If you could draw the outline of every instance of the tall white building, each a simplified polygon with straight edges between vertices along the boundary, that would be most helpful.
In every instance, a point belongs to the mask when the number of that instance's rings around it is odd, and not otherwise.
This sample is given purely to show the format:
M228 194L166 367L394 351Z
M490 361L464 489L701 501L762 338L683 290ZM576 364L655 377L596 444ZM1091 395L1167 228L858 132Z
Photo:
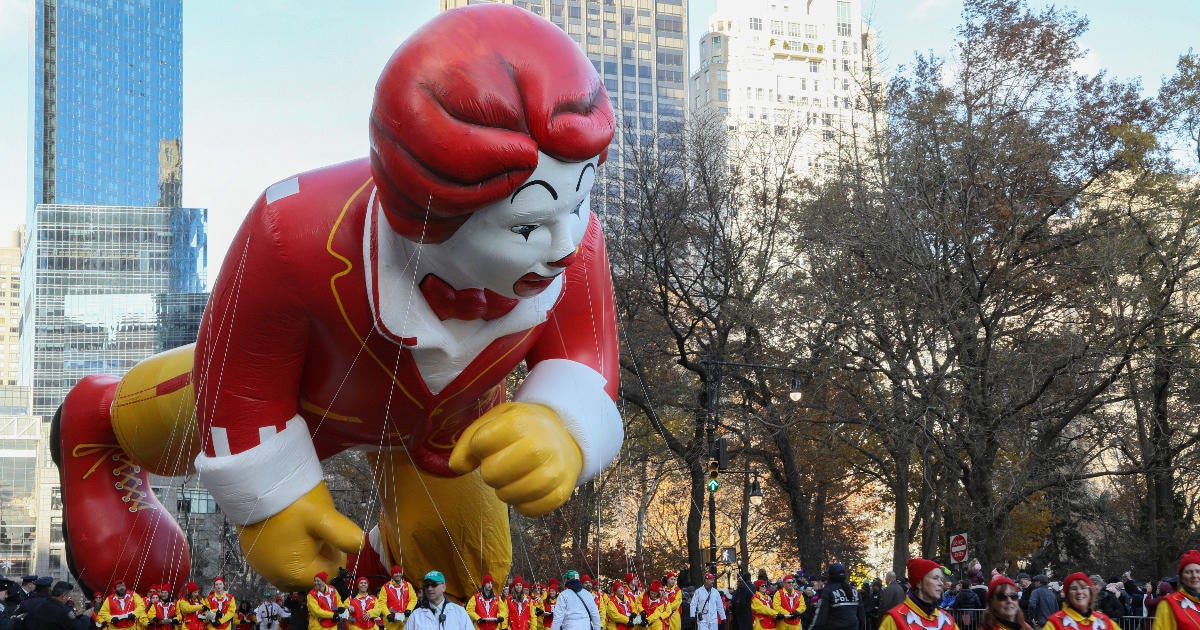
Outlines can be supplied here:
M0 231L0 385L16 385L19 372L19 350L21 258L24 245L24 227Z
M776 146L795 145L790 164L796 174L817 176L832 164L830 157L842 135L867 119L863 109L863 87L880 86L873 33L863 25L860 0L718 0L707 31L700 39L699 67L691 76L691 105L695 116L717 116L729 123L731 152L737 143L768 134L776 139Z

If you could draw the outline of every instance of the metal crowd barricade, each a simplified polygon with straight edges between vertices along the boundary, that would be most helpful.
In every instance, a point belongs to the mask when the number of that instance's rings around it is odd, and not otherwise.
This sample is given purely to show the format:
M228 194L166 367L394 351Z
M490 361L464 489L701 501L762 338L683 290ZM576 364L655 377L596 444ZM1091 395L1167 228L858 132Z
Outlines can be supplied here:
M1123 630L1151 630L1154 619L1153 617L1131 616L1123 616L1118 622Z
M978 630L980 619L984 609L960 609L958 610L950 609L945 611L954 618L960 630Z

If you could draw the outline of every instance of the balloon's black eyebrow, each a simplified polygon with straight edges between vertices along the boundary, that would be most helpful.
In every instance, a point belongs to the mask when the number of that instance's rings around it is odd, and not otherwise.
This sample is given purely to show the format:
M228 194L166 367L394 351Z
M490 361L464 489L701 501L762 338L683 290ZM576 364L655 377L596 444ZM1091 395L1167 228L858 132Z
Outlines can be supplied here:
M548 190L554 200L558 200L558 195L556 191L548 182L541 180L534 180L527 182L518 188L512 195L510 199L510 205L515 199L515 198L521 191L530 186L537 185L541 185L547 190Z
M576 191L578 191L582 183L582 179L588 168L590 168L595 172L595 166L591 162L587 162L581 171L579 178L577 182Z

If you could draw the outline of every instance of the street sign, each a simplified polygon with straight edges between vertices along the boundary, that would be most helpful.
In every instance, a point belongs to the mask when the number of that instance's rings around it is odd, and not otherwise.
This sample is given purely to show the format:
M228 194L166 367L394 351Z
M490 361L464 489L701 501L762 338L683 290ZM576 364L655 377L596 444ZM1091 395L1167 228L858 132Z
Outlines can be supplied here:
M725 547L720 550L720 562L724 563L733 564L737 562L737 558L736 549L731 547Z
M950 537L949 542L950 556L952 563L959 564L966 561L968 550L967 537L965 533L960 534L956 534Z

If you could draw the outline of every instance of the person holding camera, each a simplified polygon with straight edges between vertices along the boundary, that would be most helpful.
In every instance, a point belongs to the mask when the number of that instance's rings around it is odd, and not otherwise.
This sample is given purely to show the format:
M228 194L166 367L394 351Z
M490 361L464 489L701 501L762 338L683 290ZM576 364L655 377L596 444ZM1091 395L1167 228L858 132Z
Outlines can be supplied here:
M465 608L448 600L445 596L446 586L445 578L441 572L435 570L427 573L423 579L422 598L408 619L404 630L473 630L474 625Z
M724 624L726 617L722 597L715 587L716 575L706 572L703 587L696 589L691 598L690 611L697 624L697 630L716 630L719 624Z

